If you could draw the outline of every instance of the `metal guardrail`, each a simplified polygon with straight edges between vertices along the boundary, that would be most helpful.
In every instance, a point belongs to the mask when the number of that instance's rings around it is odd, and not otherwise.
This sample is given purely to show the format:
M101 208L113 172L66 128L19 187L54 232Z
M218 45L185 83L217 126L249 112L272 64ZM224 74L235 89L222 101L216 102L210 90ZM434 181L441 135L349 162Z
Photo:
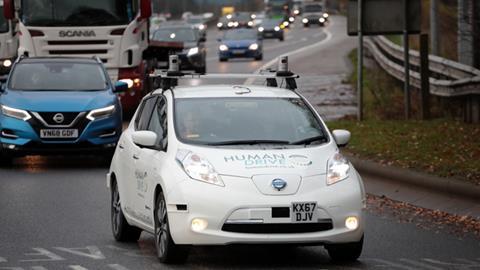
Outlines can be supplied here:
M430 55L429 57L430 73L430 94L443 97L457 97L471 95L480 95L480 70L474 68L466 65L439 57ZM404 81L403 52L403 48L395 44L381 35L380 37L374 37L366 38L364 42L378 64L388 73L399 80ZM421 83L421 79L419 71L420 65L420 55L418 51L410 50L411 76L411 84L415 87L420 88Z

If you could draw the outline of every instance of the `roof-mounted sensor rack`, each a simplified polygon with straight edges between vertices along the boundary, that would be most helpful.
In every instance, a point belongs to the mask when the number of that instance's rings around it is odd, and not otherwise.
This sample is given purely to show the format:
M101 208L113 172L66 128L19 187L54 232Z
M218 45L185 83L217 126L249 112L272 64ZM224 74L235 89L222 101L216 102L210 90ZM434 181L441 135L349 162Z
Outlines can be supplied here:
M300 77L288 69L288 57L282 57L279 59L278 70L266 70L253 74L203 74L185 73L180 70L180 65L178 55L171 55L169 59L169 67L167 71L163 70L157 70L149 76L155 82L152 84L164 90L172 89L178 86L178 80L183 79L258 79L262 79L266 81L266 85L270 87L278 87L278 80L285 80L285 88L291 90L297 90L297 85L296 80Z

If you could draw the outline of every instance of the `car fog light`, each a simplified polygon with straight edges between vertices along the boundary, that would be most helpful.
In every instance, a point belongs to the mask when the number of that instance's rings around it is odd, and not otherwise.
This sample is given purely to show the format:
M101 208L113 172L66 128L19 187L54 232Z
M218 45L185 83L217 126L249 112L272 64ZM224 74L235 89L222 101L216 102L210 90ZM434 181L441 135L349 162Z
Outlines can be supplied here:
M205 230L208 225L208 222L206 220L197 218L195 219L193 219L191 223L191 229L195 232L200 232L204 230Z
M345 227L346 225L347 229L352 230L352 231L357 229L359 225L359 222L357 217L348 217L345 222Z
M12 61L8 59L3 61L3 65L8 68L9 67L12 65Z

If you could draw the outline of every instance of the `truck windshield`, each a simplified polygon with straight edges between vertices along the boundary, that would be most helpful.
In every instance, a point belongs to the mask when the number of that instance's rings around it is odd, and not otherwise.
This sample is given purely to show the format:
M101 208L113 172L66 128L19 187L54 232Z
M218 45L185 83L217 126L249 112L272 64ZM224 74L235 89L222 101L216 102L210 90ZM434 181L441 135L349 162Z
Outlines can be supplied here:
M304 8L304 12L307 13L311 12L309 13L321 12L323 11L323 7L320 5L306 5Z
M96 26L119 25L125 25L130 23L135 17L138 10L138 0L71 0L22 0L21 20L27 26Z
M3 6L0 6L0 33L3 33L8 32L9 29L8 25L8 21L4 18L3 13Z
M174 106L175 114L174 120L177 137L183 142L196 145L230 145L260 142L268 142L288 145L300 142L306 142L314 138L310 144L323 143L328 140L322 125L308 106L299 98L227 98L185 98L177 99Z
M65 62L39 62L35 63L18 63L13 70L9 80L9 89L13 90L32 91L98 91L107 89L108 83L105 75L101 67L96 64Z

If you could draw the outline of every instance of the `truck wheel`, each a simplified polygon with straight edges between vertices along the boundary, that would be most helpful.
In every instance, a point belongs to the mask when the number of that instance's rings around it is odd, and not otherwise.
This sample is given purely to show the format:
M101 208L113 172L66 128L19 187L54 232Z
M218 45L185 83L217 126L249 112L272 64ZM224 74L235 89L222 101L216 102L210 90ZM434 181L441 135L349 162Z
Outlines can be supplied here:
M222 62L227 62L228 60L228 58L219 58L219 61Z
M309 26L308 22L307 24L304 24L305 29L306 28L310 27Z
M284 36L282 36L278 39L282 42L284 41Z
M263 59L263 54L260 55L256 57L255 58L256 61L262 61Z
M364 237L362 236L361 240L357 242L341 244L335 244L327 245L325 246L332 260L338 262L352 262L357 260L361 254L362 252Z
M199 74L205 74L206 72L206 66L203 66L203 67L195 69L195 72Z
M155 244L157 252L157 255L161 263L181 263L186 261L188 257L189 253L189 248L185 246L176 245L173 240L171 236L170 232L166 202L162 191L157 196L155 207L154 217L155 221Z
M121 206L120 194L119 193L117 183L114 181L112 184L112 191L111 198L112 202L111 209L111 217L112 229L113 235L116 240L120 242L134 242L138 240L142 231L138 228L129 225L124 216Z

